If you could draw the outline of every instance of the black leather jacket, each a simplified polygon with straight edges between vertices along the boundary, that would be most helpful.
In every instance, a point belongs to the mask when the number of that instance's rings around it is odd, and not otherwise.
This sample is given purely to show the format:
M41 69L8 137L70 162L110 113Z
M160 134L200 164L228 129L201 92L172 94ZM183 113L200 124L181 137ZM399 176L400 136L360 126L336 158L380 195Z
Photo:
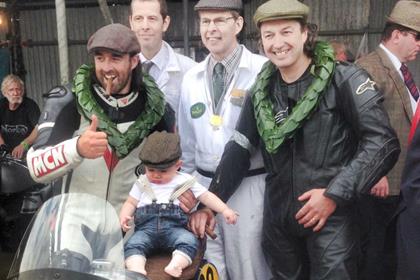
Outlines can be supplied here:
M351 64L337 64L331 85L322 96L318 107L297 131L294 137L288 140L273 155L267 152L257 131L252 100L248 94L237 127L237 132L233 140L226 145L222 159L210 188L214 192L225 201L233 194L249 166L249 147L261 146L265 165L268 175L266 179L265 214L277 219L285 215L294 215L305 202L300 202L296 199L306 191L316 188L326 188L325 195L334 200L338 206L349 205L360 193L368 192L373 185L392 168L398 157L400 151L398 139L389 122L388 116L381 104L383 99L382 94L376 90L366 72ZM313 78L308 69L295 83L287 84L281 80L280 75L275 75L271 79L271 95L276 113L281 110L289 112L311 83Z

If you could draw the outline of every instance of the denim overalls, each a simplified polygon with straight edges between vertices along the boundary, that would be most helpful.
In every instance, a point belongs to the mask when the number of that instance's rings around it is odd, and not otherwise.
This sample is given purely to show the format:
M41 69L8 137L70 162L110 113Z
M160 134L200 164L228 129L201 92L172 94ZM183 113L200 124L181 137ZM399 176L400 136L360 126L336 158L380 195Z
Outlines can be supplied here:
M187 229L188 217L181 208L173 203L174 200L191 186L195 182L192 180L188 181L177 188L172 195L169 203L158 204L155 196L146 179L140 177L143 187L142 191L147 193L153 201L153 203L136 209L134 222L135 226L135 232L128 240L124 247L125 258L135 255L141 255L146 257L156 251L165 250L169 251L178 250L189 256L192 260L196 254L199 243L197 238Z

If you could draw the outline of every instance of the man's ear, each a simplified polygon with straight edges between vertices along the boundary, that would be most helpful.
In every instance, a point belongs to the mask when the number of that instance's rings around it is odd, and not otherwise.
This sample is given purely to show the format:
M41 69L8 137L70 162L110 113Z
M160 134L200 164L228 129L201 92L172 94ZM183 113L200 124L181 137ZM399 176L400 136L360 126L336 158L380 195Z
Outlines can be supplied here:
M139 56L137 55L132 56L130 58L131 66L131 70L132 70L137 67L137 66L140 62Z
M170 16L167 15L163 20L163 23L162 32L166 32L169 27L171 19L170 20Z
M132 17L132 15L129 15L129 21L130 27L133 31Z
M183 162L182 160L178 160L176 164L176 165L178 171L181 167Z
M235 35L237 35L241 32L242 28L243 30L244 20L242 16L240 16L236 19L235 24L235 28L236 30Z
M400 38L402 35L400 30L396 29L392 31L390 40L391 40L395 43L397 43L400 39Z
M304 39L303 37L303 42L306 42L308 40L309 32L307 27L305 27L303 31L302 30L303 35Z

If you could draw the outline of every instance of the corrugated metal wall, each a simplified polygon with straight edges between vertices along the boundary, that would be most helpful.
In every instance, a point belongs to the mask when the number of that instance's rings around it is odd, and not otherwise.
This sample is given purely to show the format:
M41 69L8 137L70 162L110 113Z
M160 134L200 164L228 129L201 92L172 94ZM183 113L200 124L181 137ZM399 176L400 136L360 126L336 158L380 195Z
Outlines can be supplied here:
M29 41L30 47L23 48L24 65L27 72L25 79L28 96L30 96L36 100L39 105L42 105L42 94L45 93L60 82L58 47L56 41L57 35L55 9L44 9L42 10L29 10L20 12L20 26L22 37L22 41ZM105 23L101 13L99 7L88 7L86 8L69 8L66 10L69 42L69 60L71 76L80 65L89 62L89 58L86 51L86 41L91 34ZM128 24L128 6L117 6L110 7L114 21Z
M373 50L378 44L381 31L385 21L385 16L389 14L396 0L304 0L312 8L309 20L319 26L321 38L329 40L334 38L346 42L355 55L363 35L364 31L370 30L368 41L369 50ZM24 64L27 71L26 79L28 95L32 97L42 106L42 95L59 82L58 52L56 42L57 35L55 9L21 10L20 17L20 25L23 41L31 40L34 46L23 49ZM78 66L89 61L85 47L86 40L93 32L105 23L98 7L87 7L85 8L68 8L67 13L70 65L70 73L74 73ZM169 42L176 47L183 47L183 20L189 20L191 46L195 47L196 51L192 56L202 57L203 48L200 42L197 22L193 7L196 1L189 1L189 18L184 18L182 12L182 2L168 0L171 26L166 35ZM261 0L246 1L244 12L246 24L244 33L241 35L244 43L255 52L258 48L258 33L252 21L252 17L256 8L265 1ZM128 24L128 5L113 5L110 9L115 22ZM420 85L420 62L411 65L415 77Z

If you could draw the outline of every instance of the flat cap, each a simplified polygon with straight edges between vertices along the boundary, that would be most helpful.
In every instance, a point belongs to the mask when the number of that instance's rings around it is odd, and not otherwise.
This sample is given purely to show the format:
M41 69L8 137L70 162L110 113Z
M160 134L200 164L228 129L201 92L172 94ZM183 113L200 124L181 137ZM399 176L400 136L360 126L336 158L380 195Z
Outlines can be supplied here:
M398 24L416 31L420 32L420 1L398 1L394 7L389 17L388 16L388 21Z
M124 54L136 54L140 52L140 46L136 36L134 32L129 28L121 24L109 24L97 30L89 39L87 45L87 49L89 53L90 53L96 49L104 49L112 51L117 53Z
M180 139L178 134L173 133L169 133L165 131L161 132L156 131L149 136L146 140L138 156L145 166L148 166L159 169L165 169L175 164L177 160L181 157Z
M242 0L200 0L194 7L195 12L196 11L203 10L232 10L241 11L243 8Z
M256 25L259 26L262 22L267 21L279 19L292 19L307 18L309 11L309 7L305 5L297 0L270 0L259 6L256 11L253 18Z

